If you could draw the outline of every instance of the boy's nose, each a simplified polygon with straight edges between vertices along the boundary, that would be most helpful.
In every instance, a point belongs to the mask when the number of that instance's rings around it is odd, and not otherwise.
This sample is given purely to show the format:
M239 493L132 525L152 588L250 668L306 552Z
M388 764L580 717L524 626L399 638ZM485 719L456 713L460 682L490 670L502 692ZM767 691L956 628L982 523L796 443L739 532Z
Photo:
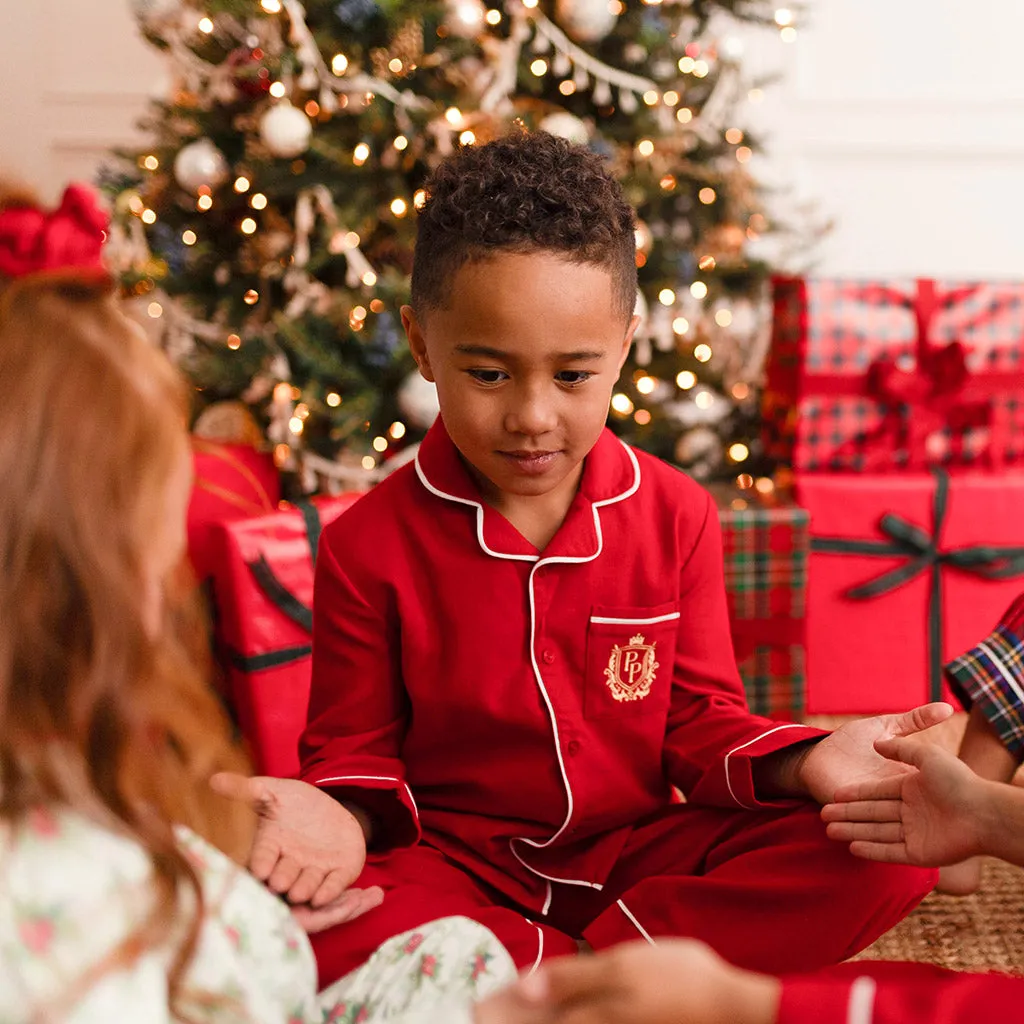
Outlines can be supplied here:
M537 437L554 429L557 425L557 414L553 403L545 396L536 391L530 391L517 396L515 401L506 413L505 428L511 433L533 437Z

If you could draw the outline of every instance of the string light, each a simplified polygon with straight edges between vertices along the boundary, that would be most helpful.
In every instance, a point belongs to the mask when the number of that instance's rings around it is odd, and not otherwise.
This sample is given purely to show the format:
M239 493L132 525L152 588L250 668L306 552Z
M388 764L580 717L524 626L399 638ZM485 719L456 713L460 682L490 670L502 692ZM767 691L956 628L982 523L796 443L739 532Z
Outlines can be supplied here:
M490 9L486 12L485 19L488 24L492 26L497 26L501 21L502 16L500 11L496 9Z
M353 160L356 166L362 166L366 161L370 154L370 147L365 143L358 143L353 152Z
M182 242L187 246L192 246L196 244L197 240L197 236L195 232L190 229L186 229L182 235Z
M775 11L774 18L777 25L783 27L793 24L793 14L791 10L786 8L780 8Z
M264 11L271 14L275 14L280 12L282 8L281 0L261 0L261 5Z
M697 299L701 299L705 298L708 292L707 285L701 281L694 281L689 288L692 296Z
M607 4L609 13L615 16L619 16L625 12L625 4L620 1L622 0L609 0L608 5Z
M676 300L676 294L672 289L666 288L659 291L659 302L665 306L670 306L674 304Z
M336 53L331 60L331 68L334 75L340 77L345 73L349 65L348 57L341 53Z
M754 478L749 474L740 474L736 479L736 484L740 489L745 490L752 488L754 484Z
M738 442L731 445L728 450L729 457L732 461L737 463L745 461L749 458L750 452L749 447L745 444Z
M361 278L363 284L368 287L371 287L375 285L377 281L377 275L372 271L366 271Z
M198 27L199 31L205 34L211 34L214 30L214 22L208 17L202 17L198 23Z
M132 195L128 203L129 208L132 213L140 216L145 207L142 199L137 195Z
M228 336L226 344L230 350L238 350L241 346L241 337L237 334L233 333Z
M408 205L405 200L397 196L390 205L391 212L394 216L401 218L405 216L408 210Z
M702 78L707 76L710 70L710 67L707 61L701 59L696 61L693 70L693 75L698 78Z
M400 74L404 69L403 62L398 58L393 58L389 61L388 68L394 74Z
M243 296L243 300L246 304L251 306L257 304L260 297L258 292L254 289L248 289Z
M343 401L339 393L331 391L326 396L326 402L329 407L336 408L340 406Z
M743 382L737 382L732 386L731 391L732 397L738 401L743 401L750 395L750 389L749 385Z
M288 464L291 454L291 450L289 445L282 443L275 446L274 453L274 460L276 468L283 468Z
M268 204L267 197L262 193L257 192L253 194L250 200L251 207L255 210L262 210L266 208Z
M677 180L673 174L665 174L660 180L659 185L663 191L671 191L675 189L677 185Z
M413 204L416 209L419 210L423 208L426 202L427 196L425 190L421 188L414 193L413 200Z
M678 68L681 73L685 74L692 73L696 65L696 61L691 56L683 56L678 62Z
M251 182L246 176L239 176L235 181L233 186L236 193L243 194L251 187Z
M376 459L372 456L366 455L361 461L362 468L367 471L373 470L376 466Z
M282 82L278 81L271 84L269 91L271 96L278 99L283 98L286 94L286 87Z
M522 0L523 6L529 9L533 9L537 7L539 0Z
M687 124L691 122L693 117L692 109L684 107L676 111L676 118L679 123L683 124Z
M697 377L692 371L684 370L679 373L676 378L676 383L679 388L683 390L690 390L697 384Z
M353 231L349 231L344 237L345 246L350 249L358 247L361 241L360 235Z
M375 450L382 453L386 451L389 446L388 440L383 436L378 436L373 439L372 445Z
M142 221L147 225L151 225L155 223L157 219L157 214L151 209L147 208L142 211L141 216Z
M715 202L717 195L716 191L708 185L699 190L698 197L702 204L709 205Z
M249 217L243 219L240 225L240 228L243 234L250 235L254 234L257 229L257 223L253 218Z
M749 147L741 146L736 151L736 158L739 163L744 164L751 160L753 153Z
M394 139L392 144L395 149L399 151L403 151L408 147L409 141L405 135L399 135Z
M370 310L375 313L381 313L385 308L384 303L379 299L374 298L370 303Z
M795 41L797 37L797 31L795 27L791 26L787 26L781 29L780 36L781 40L785 43L791 43Z
M657 91L653 90L648 90L643 95L644 103L648 106L656 106L659 101L659 95Z
M638 409L634 415L634 419L637 424L643 426L648 425L651 421L652 415L648 409Z
M293 416L289 421L289 428L292 433L297 435L302 433L304 428L303 420L297 416Z
M395 440L399 440L406 435L406 426L400 421L395 421L389 429L390 436Z
M611 402L611 406L613 410L623 416L627 416L633 412L634 406L629 397L625 394L620 392L613 395Z
M157 170L159 167L159 159L154 155L147 155L142 161L143 167L148 170L153 171Z
M314 118L318 116L321 109L319 103L315 100L310 99L304 106L305 113L311 118Z
M531 72L536 76L541 77L548 72L548 62L542 58L537 58L531 63L530 68Z
M672 323L672 327L675 334L680 335L685 335L689 329L689 321L684 317L676 317Z
M724 328L730 326L733 320L733 315L731 311L727 309L720 309L715 314L715 321L719 326Z
M693 355L698 362L705 363L711 359L712 355L712 349L705 343L701 343L694 347Z
M775 483L770 477L759 477L755 484L755 488L760 494L765 495L771 494L775 489Z
M306 403L299 403L295 409L295 415L301 420L305 421L310 416L310 409Z
M157 302L153 302L148 305L147 312L150 318L157 319L163 315L163 308L161 304Z
M351 317L357 320L364 321L367 316L367 309L361 305L356 305L351 312Z
M654 154L655 146L652 140L648 139L642 139L637 146L637 151L641 156L648 157Z
M203 194L198 197L196 205L199 210L205 212L211 209L213 204L213 200L211 196L207 194Z
M637 391L645 395L651 395L655 390L658 383L656 379L647 375L639 377L635 384Z
M709 254L701 257L698 263L698 266L701 271L709 272L714 270L717 264L715 257Z
M738 144L743 141L744 133L739 128L729 128L725 133L725 138L728 143L733 144Z
M714 403L714 395L708 390L704 390L696 393L694 397L694 402L697 407L702 410L708 410Z
M459 137L460 144L464 146L470 146L474 144L476 140L475 133L470 130L466 130L461 133Z
M559 85L559 92L564 96L569 96L574 94L577 88L575 83L570 79L565 79Z
M445 113L445 118L449 124L454 128L457 128L461 126L463 118L461 111L456 107L449 107Z

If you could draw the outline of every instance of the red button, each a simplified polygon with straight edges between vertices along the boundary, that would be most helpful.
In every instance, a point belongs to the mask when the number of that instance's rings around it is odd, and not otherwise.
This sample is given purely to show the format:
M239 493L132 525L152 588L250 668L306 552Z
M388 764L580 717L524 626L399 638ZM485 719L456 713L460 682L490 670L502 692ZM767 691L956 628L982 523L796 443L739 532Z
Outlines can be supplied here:
M542 659L544 663L550 665L555 661L555 653L549 649L542 652Z
M571 757L575 757L578 753L580 749L580 743L575 740L568 742L567 748L567 752Z

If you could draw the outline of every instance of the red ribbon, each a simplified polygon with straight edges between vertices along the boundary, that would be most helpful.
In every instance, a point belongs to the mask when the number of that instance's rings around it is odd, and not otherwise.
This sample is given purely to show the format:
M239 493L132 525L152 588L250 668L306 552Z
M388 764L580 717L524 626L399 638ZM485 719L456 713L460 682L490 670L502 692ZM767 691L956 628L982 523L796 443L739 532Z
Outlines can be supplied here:
M983 427L990 429L988 455L993 468L1002 467L1010 426L1004 409L992 400L1014 386L1024 387L1024 371L971 373L966 364L967 348L958 340L945 345L934 345L929 334L936 311L963 301L977 290L977 285L956 289L939 296L933 280L918 279L915 296L883 286L856 286L851 290L857 299L873 305L900 305L912 308L916 324L914 367L903 368L888 354L877 357L863 376L804 372L804 396L842 396L867 397L887 407L886 419L863 443L866 472L892 468L892 448L904 449L908 454L908 469L924 469L929 463L928 436L948 426L959 443L968 429ZM992 315L1017 297L1007 297L988 313Z
M82 277L110 279L102 261L101 254L109 221L107 214L101 209L93 191L83 185L72 185L66 189L60 205L55 211L48 212L34 206L10 206L0 211L0 274L8 278L21 278L29 275L71 271Z

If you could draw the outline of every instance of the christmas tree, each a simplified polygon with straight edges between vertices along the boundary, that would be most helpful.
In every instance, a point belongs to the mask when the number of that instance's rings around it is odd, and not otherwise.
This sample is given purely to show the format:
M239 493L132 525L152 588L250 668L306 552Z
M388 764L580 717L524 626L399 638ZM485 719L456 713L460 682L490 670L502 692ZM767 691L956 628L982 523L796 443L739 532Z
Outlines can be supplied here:
M506 0L489 5L475 0L131 0L146 39L168 53L174 95L153 105L144 122L149 144L105 177L116 211L112 249L126 289L150 316L167 349L195 383L197 430L273 445L277 464L305 491L369 483L397 461L433 420L437 402L406 353L398 311L407 298L417 208L428 171L457 147L483 143L512 129L549 131L588 145L606 157L638 212L637 255L643 323L613 402L609 422L621 436L703 478L761 473L756 432L756 390L763 354L761 301L767 268L749 255L750 243L768 227L747 165L757 145L741 124L741 105L751 92L728 32L741 21L789 25L790 13L758 0Z

